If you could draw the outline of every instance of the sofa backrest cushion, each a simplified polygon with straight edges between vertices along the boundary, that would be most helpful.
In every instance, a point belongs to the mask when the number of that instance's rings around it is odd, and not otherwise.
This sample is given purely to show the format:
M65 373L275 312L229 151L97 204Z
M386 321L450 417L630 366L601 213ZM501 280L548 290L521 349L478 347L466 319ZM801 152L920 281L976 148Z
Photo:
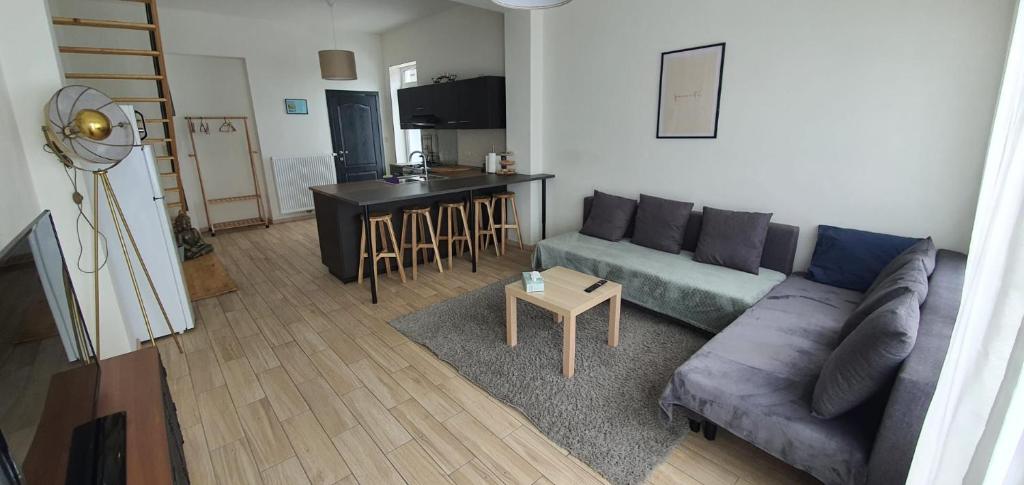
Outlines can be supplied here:
M661 251L677 254L681 251L685 229L686 225L693 207L693 203L672 200L641 194L636 214L632 242L642 246Z
M787 275L792 274L799 235L799 227L791 225L772 222L769 226L761 259L761 267L780 272ZM687 222L683 240L683 250L693 252L696 248L703 222L703 213L698 211L692 211ZM591 209L592 197L588 196L583 200L583 220L586 221ZM630 228L624 237L632 238L632 228Z
M918 260L922 263L926 276L930 276L934 270L936 254L937 250L931 237L919 241L906 250L895 258L881 270L875 280L865 293L869 294L876 288L883 283L893 274L899 271L911 261Z
M846 320L841 330L837 344L842 341L869 315L884 305L906 292L912 292L916 297L920 306L925 301L928 291L928 273L923 261L919 258L906 261L904 265L893 273L889 275L866 293L864 298Z
M760 263L768 228L772 214L764 213L729 211L705 206L703 227L694 256L694 261L727 267L754 274L759 274Z
M943 366L960 305L967 256L958 252L939 250L936 257L936 265L929 281L929 293L920 311L920 321L916 343L909 357L903 362L890 391L883 416L877 432L869 461L868 485L883 485L905 483L919 436Z
M811 405L814 416L827 419L835 418L868 401L872 396L886 388L904 360L913 349L919 325L919 301L913 293L905 292L867 316L833 352L827 359L815 385Z
M868 289L888 263L920 240L904 237L825 225L819 225L817 239L807 277L814 281L832 286L864 292Z
M635 200L595 191L594 196L593 209L586 219L580 232L587 235L615 242L623 239L633 223L637 205Z

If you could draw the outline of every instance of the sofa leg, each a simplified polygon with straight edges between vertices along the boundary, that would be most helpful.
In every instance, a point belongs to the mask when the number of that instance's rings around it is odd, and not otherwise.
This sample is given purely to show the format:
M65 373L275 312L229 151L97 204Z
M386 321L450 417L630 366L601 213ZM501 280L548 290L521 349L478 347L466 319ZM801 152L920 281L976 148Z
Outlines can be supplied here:
M692 432L697 433L701 431L701 422L697 420L693 419L689 419L688 421L689 423L689 427Z
M718 427L716 424L709 422L705 422L703 425L703 436L709 441L715 440L717 433Z

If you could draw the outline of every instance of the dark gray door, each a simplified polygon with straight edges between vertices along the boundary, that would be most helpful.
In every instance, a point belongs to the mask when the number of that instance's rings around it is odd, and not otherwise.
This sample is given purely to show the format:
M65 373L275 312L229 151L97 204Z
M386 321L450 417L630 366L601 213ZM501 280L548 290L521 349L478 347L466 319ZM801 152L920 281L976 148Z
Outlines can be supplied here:
M339 183L375 179L383 177L385 167L379 113L379 97L377 92L363 92L327 90L327 102L335 162Z

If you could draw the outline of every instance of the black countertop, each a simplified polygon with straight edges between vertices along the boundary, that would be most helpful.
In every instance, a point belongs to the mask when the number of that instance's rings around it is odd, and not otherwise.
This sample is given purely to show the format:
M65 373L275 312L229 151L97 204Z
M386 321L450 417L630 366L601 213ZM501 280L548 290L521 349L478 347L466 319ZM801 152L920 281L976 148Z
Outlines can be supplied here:
M481 175L455 176L447 179L413 183L391 184L378 180L319 186L309 188L315 193L332 198L344 203L361 206L373 205L420 198L438 195L451 194L547 179L554 178L552 174L521 174L502 176L491 174L479 174Z

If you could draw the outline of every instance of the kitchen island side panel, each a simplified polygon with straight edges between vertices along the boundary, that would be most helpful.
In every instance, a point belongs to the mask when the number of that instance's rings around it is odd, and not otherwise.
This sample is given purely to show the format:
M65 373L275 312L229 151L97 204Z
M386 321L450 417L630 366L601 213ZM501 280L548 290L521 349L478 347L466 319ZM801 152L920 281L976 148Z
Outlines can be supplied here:
M342 203L336 200L314 192L314 204L322 263L326 266L331 274L342 280L354 280L357 273L358 259L359 226L361 210L358 206Z

